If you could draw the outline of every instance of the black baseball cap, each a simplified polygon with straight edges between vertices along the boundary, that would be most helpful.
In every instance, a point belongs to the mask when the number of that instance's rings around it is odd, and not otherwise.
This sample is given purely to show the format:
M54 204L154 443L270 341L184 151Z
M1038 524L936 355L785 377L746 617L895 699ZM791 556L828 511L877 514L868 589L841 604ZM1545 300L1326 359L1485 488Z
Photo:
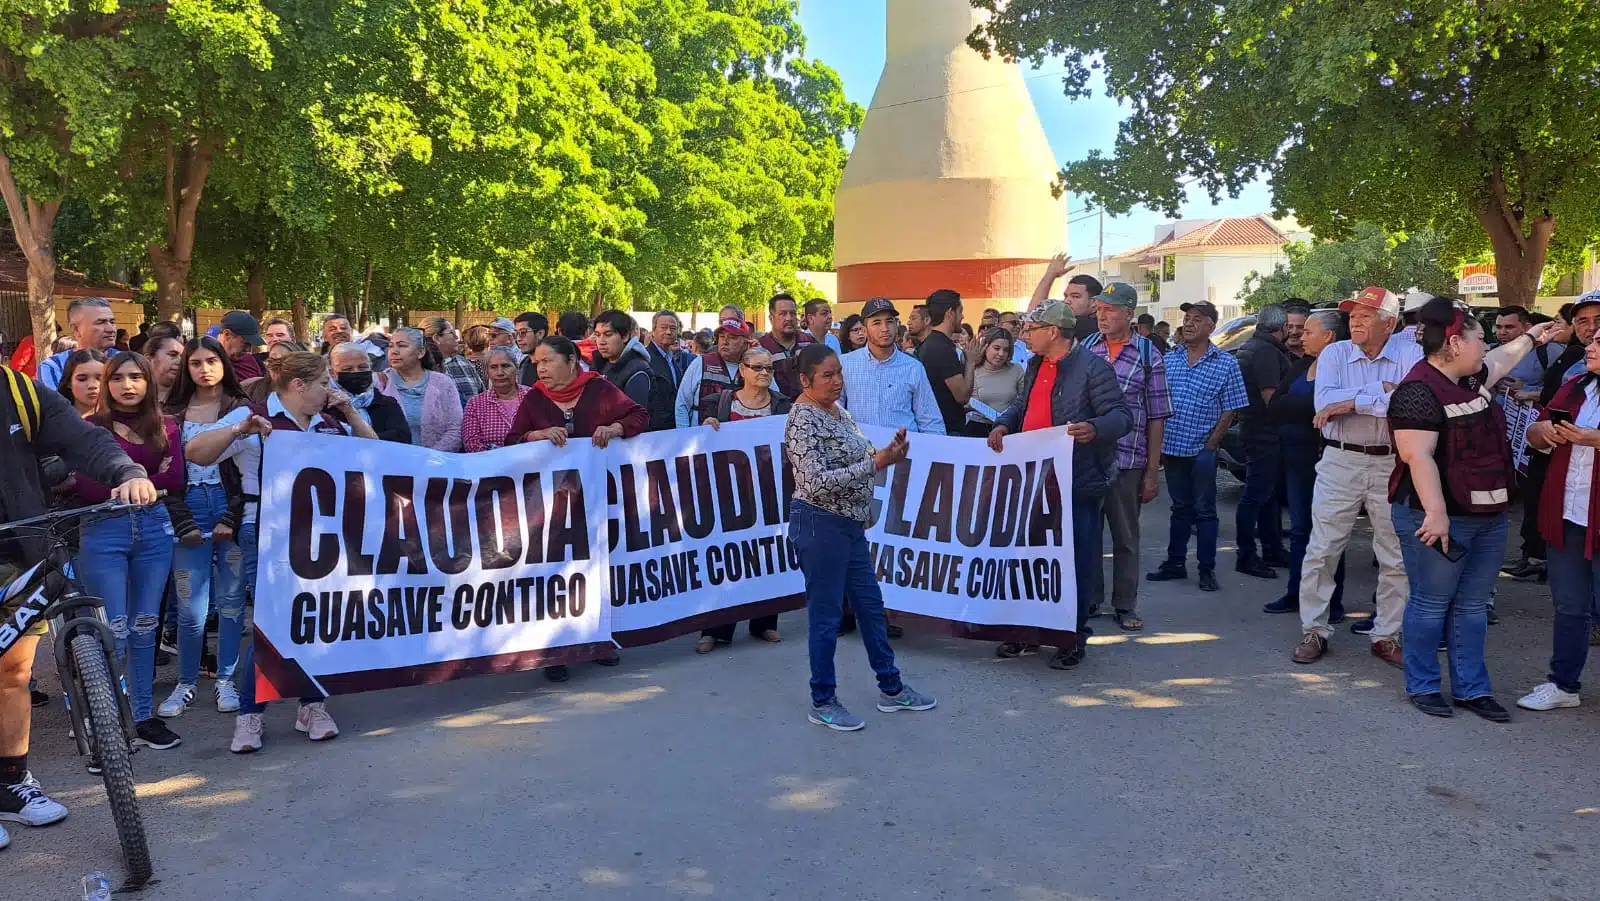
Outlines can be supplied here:
M255 318L247 312L241 311L233 311L226 314L220 322L220 328L230 331L250 345L259 346L266 343L260 334L259 324Z
M898 311L892 301L883 297L873 297L863 307L860 315L862 320L866 321L876 315L886 313L898 316Z
M1181 304L1179 308L1181 312L1188 312L1192 310L1199 312L1215 323L1219 320L1219 313L1215 305L1207 301L1200 301Z

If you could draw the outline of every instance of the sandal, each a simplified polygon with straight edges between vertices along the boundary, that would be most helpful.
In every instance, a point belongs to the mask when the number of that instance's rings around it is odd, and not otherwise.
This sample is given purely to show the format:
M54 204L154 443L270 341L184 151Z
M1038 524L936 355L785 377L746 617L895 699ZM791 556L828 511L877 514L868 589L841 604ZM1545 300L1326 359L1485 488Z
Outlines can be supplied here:
M1130 632L1137 632L1142 630L1144 626L1143 621L1135 613L1118 611L1113 614L1114 620L1123 631Z
M710 653L714 648L716 644L716 639L712 636L701 636L698 640L695 646L695 652L702 655Z
M770 643L777 643L782 641L781 637L778 631L774 629L763 630L757 637L761 640Z
M1002 659L1012 659L1020 657L1025 654L1037 652L1040 646L1011 642L1007 642L999 645L996 652L997 656Z

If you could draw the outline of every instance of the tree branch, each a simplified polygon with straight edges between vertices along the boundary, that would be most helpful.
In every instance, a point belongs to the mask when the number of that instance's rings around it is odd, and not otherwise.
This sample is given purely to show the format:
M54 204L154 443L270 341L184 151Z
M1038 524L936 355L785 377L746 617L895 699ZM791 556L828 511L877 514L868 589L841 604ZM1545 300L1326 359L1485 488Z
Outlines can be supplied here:
M9 214L17 242L27 256L31 257L33 253L34 238L26 206L18 188L12 171L8 154L0 149L0 194L3 194L6 207Z
M1523 255L1526 251L1525 238L1521 226L1510 208L1509 197L1501 168L1497 165L1491 169L1487 179L1487 185L1494 208L1494 212L1503 222L1518 253Z
M163 17L168 11L169 5L165 2L159 2L140 7L130 7L108 16L92 21L69 22L61 32L66 36L72 38L83 38L96 37L121 31L123 27L136 17L149 14Z

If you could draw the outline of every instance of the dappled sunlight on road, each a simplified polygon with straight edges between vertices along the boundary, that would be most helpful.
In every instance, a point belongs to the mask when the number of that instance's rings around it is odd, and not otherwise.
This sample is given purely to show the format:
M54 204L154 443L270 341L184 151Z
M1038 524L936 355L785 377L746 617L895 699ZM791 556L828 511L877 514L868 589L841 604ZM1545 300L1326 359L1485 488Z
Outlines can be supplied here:
M774 780L779 787L787 790L768 801L767 808L774 810L817 812L840 807L840 797L845 789L857 781L853 778L835 778L818 781L805 780L794 776L780 776Z
M1085 683L1078 692L1057 697L1055 702L1071 708L1114 707L1129 709L1163 709L1203 704L1209 699L1241 696L1244 692L1264 686L1303 696L1330 697L1352 689L1367 690L1384 687L1383 683L1369 679L1356 679L1349 673L1271 672L1239 677L1177 677L1146 683L1139 687L1128 687L1097 683Z
M193 774L183 774L162 779L154 782L142 783L136 786L140 798L160 798L194 790L206 784L208 780L204 777Z
M580 878L587 885L603 887L624 887L632 884L633 880L627 875L614 869L605 867L591 867L581 872Z
M1185 644L1220 640L1220 636L1210 633L1193 632L1189 633L1157 633L1153 635L1140 636L1133 639L1135 643L1145 645L1162 645Z
M1184 706L1183 702L1173 697L1150 694L1134 689L1111 688L1100 691L1101 697L1078 695L1062 695L1057 701L1070 707L1089 707L1111 705L1133 709L1161 709Z
M601 709L609 709L617 705L649 700L665 693L666 689L658 684L619 691L602 691L592 690L562 694L559 697L562 702L578 708Z
M1209 633L1194 632L1190 633L1174 633L1162 632L1148 635L1136 635L1120 634L1091 636L1086 642L1092 646L1106 646L1127 644L1131 643L1145 645L1177 645L1221 640L1221 636Z
M174 798L170 803L174 806L188 808L205 808L244 803L250 800L252 796L251 791L239 789L220 791L208 794Z
M682 875L666 882L667 887L682 894L693 895L710 895L714 893L714 885L708 881L709 873L706 869L695 867L685 868Z
M469 728L499 723L501 718L496 715L482 712L462 714L441 718L435 721L436 725L448 728Z

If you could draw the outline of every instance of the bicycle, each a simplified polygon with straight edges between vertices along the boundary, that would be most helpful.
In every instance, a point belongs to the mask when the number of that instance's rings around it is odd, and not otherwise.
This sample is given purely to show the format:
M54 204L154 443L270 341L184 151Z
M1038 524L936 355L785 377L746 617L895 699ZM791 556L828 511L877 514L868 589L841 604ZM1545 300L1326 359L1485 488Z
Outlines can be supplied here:
M9 652L40 617L49 621L57 667L63 684L74 737L80 754L98 764L128 871L125 889L143 886L152 876L152 864L135 788L131 757L135 726L116 649L116 640L105 615L103 599L86 594L73 575L71 550L65 538L63 525L108 518L138 508L113 500L91 506L55 512L0 525L0 536L21 534L41 538L48 544L45 559L28 569L0 591L0 601L26 598L0 627L0 657Z

